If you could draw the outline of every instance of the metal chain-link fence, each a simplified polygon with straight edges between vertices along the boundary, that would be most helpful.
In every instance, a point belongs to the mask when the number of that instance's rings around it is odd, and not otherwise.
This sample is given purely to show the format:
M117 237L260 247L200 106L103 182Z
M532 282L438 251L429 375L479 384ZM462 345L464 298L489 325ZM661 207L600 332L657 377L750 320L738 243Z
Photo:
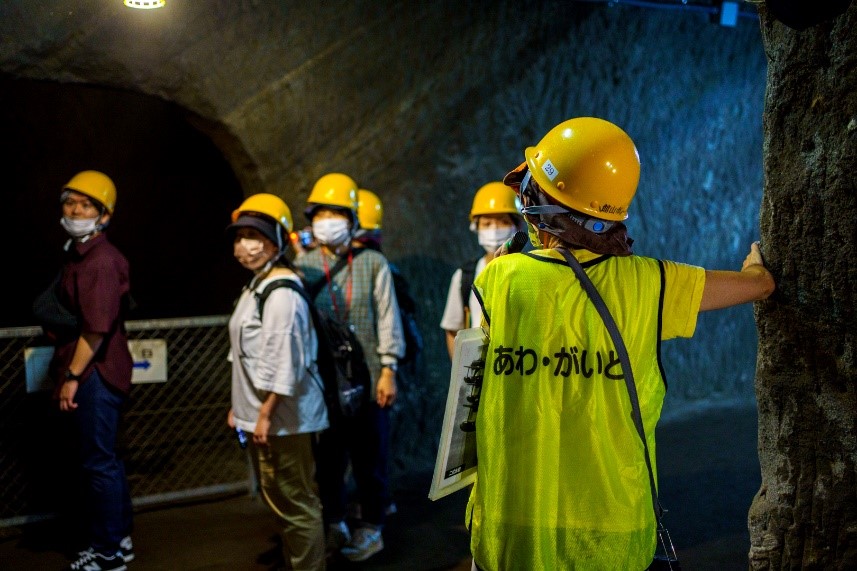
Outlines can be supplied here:
M189 498L212 496L249 488L251 478L246 457L225 423L230 404L230 366L226 358L229 345L226 316L127 322L129 340L164 340L166 344L167 381L133 385L123 418L118 448L124 462L135 506L158 504ZM0 329L0 531L69 510L75 500L70 497L76 474L74 430L68 415L60 412L50 391L27 392L24 352L26 348L46 345L38 327Z

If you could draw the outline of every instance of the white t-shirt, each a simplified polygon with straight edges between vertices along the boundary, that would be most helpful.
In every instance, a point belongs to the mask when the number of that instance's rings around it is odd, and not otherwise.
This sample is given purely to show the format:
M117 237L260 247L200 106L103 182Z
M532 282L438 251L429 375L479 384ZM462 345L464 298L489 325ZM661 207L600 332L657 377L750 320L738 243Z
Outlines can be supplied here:
M282 396L271 418L270 435L281 436L320 431L328 427L327 413L322 392L321 380L316 368L317 339L308 306L296 292L284 287L272 291L264 306L264 322L260 321L255 292L261 292L270 281L284 277L268 277L258 284L254 291L244 289L229 321L230 351L229 359L232 363L232 406L236 426L247 432L254 432L260 406L271 391Z
M440 326L443 330L456 332L462 329L480 326L482 318L482 309L471 289L468 301L468 305L470 313L470 324L465 323L463 304L461 297L462 270L458 268L452 276L449 288L447 300ZM487 264L485 257L483 255L476 264L474 278L480 274Z

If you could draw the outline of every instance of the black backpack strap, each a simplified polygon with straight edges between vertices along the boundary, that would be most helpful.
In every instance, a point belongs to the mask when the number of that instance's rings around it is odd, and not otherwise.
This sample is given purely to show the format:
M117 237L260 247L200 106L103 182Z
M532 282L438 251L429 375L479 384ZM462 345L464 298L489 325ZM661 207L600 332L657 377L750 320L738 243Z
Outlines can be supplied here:
M462 303L466 311L469 308L468 303L473 283L475 278L476 268L482 256L480 256L463 264L459 269L461 270L461 283L460 290Z
M317 335L317 349L320 354L323 350L322 338L320 338L321 328L320 316L314 304L303 287L292 279L285 278L272 281L260 292L256 294L258 311L261 321L263 314L263 308L266 300L273 291L279 288L286 288L294 291L307 303L313 326ZM325 395L327 390L322 380L314 373L309 368L308 370L313 379ZM316 363L318 363L318 354L316 357Z
M314 324L317 320L316 311L314 305L309 298L307 293L304 288L293 280L288 278L274 280L267 284L261 292L255 293L257 301L257 307L261 321L263 317L263 310L266 300L274 290L285 287L298 293L308 305Z
M322 290L328 283L327 277L323 276L323 277L311 284L306 288L306 292L311 299L315 299ZM348 253L340 257L330 271L330 281L348 264ZM352 261L367 248L353 248L350 250Z
M469 299L475 277L476 267L483 256L480 256L463 264L459 269L462 271L460 293L463 307L464 325L465 329L470 326L470 316Z
M273 290L280 288L287 288L296 292L307 304L314 327L317 333L323 330L320 316L316 307L304 287L291 279L286 278L272 281L260 293L256 294L259 307L260 321L262 317L262 309L267 298ZM319 347L321 347L321 339L319 338Z

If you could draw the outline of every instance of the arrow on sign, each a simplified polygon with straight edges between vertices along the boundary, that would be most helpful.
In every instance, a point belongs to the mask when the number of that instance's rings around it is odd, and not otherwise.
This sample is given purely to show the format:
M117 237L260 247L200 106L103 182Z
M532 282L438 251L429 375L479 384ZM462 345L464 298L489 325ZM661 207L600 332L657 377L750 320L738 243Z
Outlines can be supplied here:
M138 369L145 369L143 370L150 368L151 364L152 363L148 360L144 360L146 361L138 362L134 362L133 364L133 368Z

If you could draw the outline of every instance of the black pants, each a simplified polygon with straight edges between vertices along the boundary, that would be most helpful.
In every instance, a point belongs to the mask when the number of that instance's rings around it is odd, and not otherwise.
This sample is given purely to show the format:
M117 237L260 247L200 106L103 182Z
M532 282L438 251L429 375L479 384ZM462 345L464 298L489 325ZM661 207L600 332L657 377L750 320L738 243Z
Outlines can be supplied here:
M345 479L346 470L350 459L361 508L362 520L374 526L383 526L385 519L385 511L389 498L389 439L390 429L389 408L382 409L374 402L370 402L353 418L331 418L331 427L320 435L317 451L318 481L325 525L343 520L346 514L347 490Z

